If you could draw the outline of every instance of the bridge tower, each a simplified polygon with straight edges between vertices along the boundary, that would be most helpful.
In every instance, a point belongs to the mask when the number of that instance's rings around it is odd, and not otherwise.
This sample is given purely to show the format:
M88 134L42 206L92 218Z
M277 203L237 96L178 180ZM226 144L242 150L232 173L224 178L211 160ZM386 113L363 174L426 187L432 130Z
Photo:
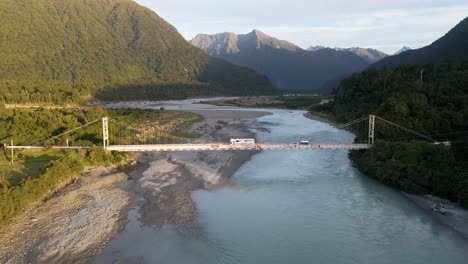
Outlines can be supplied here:
M375 115L369 115L369 125L368 140L368 144L372 145L373 143L374 145L374 139L375 133L374 135L375 129Z
M103 144L104 149L106 149L109 145L109 139L108 122L108 117L103 117L102 120Z

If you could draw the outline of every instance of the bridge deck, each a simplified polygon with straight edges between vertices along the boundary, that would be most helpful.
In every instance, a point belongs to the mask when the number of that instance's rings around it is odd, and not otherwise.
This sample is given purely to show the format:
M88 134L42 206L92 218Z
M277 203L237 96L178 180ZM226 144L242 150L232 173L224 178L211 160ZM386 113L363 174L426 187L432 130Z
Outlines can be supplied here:
M368 144L311 144L307 145L283 144L241 144L237 145L225 144L215 144L171 144L149 145L112 145L106 148L108 150L126 152L137 152L166 151L217 151L236 150L240 151L245 150L309 150L332 149L344 149L351 150L368 149L372 146Z
M239 151L246 150L310 150L333 149L343 149L350 150L369 149L373 145L365 144L311 144L307 145L287 144L243 144L235 145L220 143L211 143L207 144L166 144L144 145L112 145L106 148L106 150L124 152L147 152L170 151L220 151L235 150ZM6 149L49 149L47 148L56 149L89 149L94 147L82 146L72 146L68 147L64 146L53 146L49 147L43 146L5 146Z

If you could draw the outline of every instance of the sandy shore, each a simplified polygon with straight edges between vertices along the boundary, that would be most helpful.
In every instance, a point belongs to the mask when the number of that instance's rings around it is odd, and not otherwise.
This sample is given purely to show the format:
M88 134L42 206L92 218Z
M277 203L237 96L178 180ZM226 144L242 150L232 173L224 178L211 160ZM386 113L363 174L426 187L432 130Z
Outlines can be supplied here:
M130 195L125 190L127 183L127 174L119 173L103 167L88 168L76 181L55 194L44 203L15 218L12 224L0 230L0 263L84 263L101 250L110 237L126 222L126 208L130 200Z
M435 196L429 195L417 195L404 193L408 198L414 202L420 207L425 210L429 213L435 218L442 223L452 228L459 233L468 240L468 210L455 203L449 201ZM445 215L438 212L434 212L432 209L434 205L439 203L443 204L447 211Z

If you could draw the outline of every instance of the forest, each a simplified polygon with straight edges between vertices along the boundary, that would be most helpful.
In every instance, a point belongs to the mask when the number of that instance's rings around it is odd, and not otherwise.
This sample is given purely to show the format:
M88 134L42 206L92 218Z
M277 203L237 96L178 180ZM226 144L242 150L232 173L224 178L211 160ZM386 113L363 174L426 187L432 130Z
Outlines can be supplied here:
M354 152L350 155L357 167L367 174L395 187L413 193L438 195L468 206L468 125L468 61L457 63L448 61L440 64L419 64L399 66L395 68L371 69L351 76L341 82L336 92L335 101L324 106L317 107L311 110L328 112L334 115L338 122L348 122L371 113L433 138L437 142L450 142L446 144L436 144L414 136L395 128L376 122L376 144L371 150Z

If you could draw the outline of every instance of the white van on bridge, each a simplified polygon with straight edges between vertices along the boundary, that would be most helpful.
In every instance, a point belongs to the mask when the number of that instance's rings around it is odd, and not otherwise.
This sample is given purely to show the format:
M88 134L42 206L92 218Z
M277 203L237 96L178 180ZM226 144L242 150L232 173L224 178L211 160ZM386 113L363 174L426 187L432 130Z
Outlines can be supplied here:
M231 144L231 145L235 145L250 144L255 144L255 139L253 138L233 138L230 140Z

